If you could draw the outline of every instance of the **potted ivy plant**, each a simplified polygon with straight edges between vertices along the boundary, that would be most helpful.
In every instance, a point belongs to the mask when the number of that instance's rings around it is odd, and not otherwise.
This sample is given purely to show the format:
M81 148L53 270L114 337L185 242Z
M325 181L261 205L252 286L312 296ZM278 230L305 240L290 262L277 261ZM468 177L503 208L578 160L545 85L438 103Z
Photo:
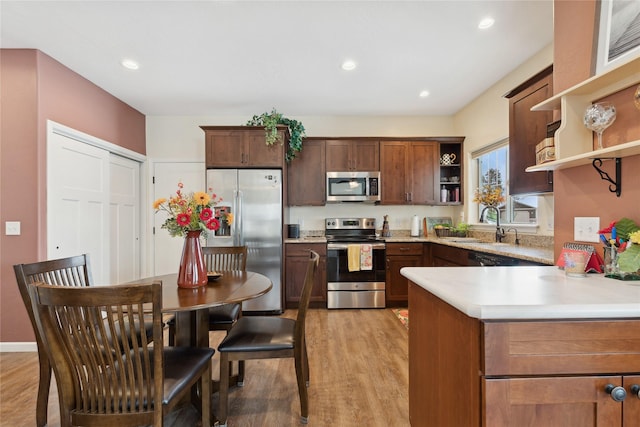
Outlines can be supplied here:
M274 109L268 113L266 112L259 115L254 115L246 124L250 126L264 126L266 135L266 145L272 145L277 142L283 143L279 137L277 128L278 124L287 126L290 134L289 143L285 154L285 158L287 162L291 161L302 149L303 138L306 136L303 124L299 121L285 117Z

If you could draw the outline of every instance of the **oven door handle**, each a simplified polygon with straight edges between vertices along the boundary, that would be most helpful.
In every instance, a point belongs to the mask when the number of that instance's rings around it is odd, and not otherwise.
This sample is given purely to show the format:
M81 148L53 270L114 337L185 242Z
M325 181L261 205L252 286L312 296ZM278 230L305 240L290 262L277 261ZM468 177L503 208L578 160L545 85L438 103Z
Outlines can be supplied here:
M328 243L327 245L327 249L330 250L346 250L350 244L346 243ZM385 243L371 243L372 249L385 249L386 246ZM353 244L360 244L358 243L350 243ZM363 244L368 244L366 243L360 243Z

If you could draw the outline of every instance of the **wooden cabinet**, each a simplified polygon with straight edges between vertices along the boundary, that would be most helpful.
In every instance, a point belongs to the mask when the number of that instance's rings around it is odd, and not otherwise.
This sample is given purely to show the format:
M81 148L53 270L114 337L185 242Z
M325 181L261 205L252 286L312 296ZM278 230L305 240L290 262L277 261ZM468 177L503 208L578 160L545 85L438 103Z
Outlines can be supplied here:
M303 143L303 150L293 159L287 164L287 204L290 206L318 206L325 205L326 199L325 144L324 140L305 139Z
M584 320L562 319L553 320L483 321L466 315L414 283L409 282L409 306L412 314L409 336L409 408L412 427L446 426L595 426L638 427L640 423L640 399L632 386L640 384L640 319L590 319ZM623 402L615 402L606 390L608 384L623 387L627 395Z
M386 243L386 264L385 295L387 307L398 306L406 306L408 301L408 279L400 274L400 269L404 267L416 267L423 266L423 243Z
M552 192L553 188L552 172L547 171L527 173L526 168L536 164L536 145L546 138L547 132L547 125L553 121L553 111L531 111L532 107L544 101L553 94L552 83L553 78L552 73L554 67L550 66L504 96L509 98L509 193L513 195L527 193Z
M381 203L391 205L431 205L436 204L436 166L438 162L438 143L430 141L381 141L380 146L381 170Z
M379 140L363 140L336 139L336 140L326 140L326 170L331 172L342 171L380 171Z
M205 151L207 168L260 168L264 167L277 168L282 168L284 164L284 147L288 142L287 131L286 127L281 127L278 131L283 144L277 143L268 147L265 142L265 132L263 127L237 126L200 126L205 132Z
M468 266L469 251L468 250L456 247L438 244L431 244L431 266L436 267L461 266Z
M304 281L309 257L309 251L312 250L318 253L320 257L317 276L312 291L310 302L310 307L322 308L326 308L326 243L314 243L310 244L298 243L287 243L285 246L285 308L297 308L299 302Z

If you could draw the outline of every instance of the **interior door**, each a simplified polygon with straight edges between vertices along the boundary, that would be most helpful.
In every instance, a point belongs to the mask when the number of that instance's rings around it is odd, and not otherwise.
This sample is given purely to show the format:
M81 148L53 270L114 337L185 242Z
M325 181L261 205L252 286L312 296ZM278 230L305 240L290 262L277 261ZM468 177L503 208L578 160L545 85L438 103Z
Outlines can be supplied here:
M178 183L183 182L185 192L200 191L208 191L205 184L205 162L159 162L154 164L153 172L154 176L153 185L154 200L161 198L168 198L176 192ZM160 211L154 215L153 251L154 255L154 275L159 275L177 273L183 247L184 239L171 237L167 230L160 228L168 216Z
M54 132L48 135L47 160L47 259L54 259L88 253L91 260L92 273L95 283L101 284L109 283L109 247L110 243L109 232L110 227L109 216L110 156L108 151Z
M110 277L111 283L122 283L131 281L140 278L140 163L111 153L110 160L110 254Z

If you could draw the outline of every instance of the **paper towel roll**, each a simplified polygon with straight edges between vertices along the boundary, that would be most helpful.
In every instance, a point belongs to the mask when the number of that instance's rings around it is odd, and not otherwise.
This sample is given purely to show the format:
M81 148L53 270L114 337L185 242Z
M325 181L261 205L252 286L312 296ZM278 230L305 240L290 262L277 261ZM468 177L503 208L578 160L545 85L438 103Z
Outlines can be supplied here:
M411 226L411 236L415 237L419 236L419 219L416 214L412 217Z

